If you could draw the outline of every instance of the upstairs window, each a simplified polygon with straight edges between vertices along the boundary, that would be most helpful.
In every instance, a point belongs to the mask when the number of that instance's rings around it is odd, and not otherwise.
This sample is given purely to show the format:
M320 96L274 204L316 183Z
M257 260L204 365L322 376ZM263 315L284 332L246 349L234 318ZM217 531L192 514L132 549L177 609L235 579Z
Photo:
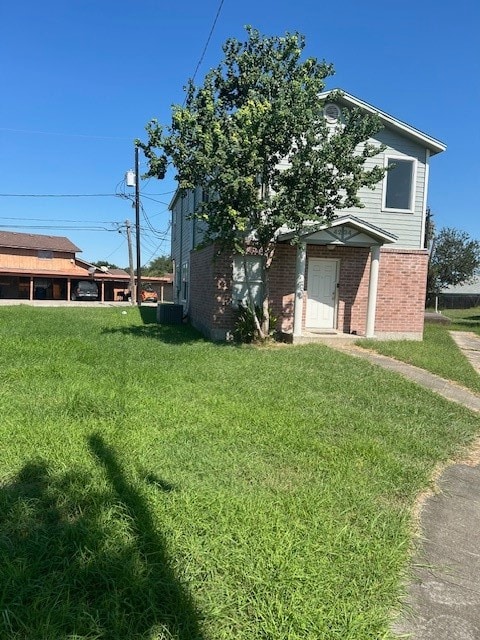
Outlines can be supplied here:
M384 209L405 212L413 212L414 208L414 196L416 165L416 160L412 158L387 157L386 161L387 171L384 183Z
M38 258L41 259L53 259L53 251L49 250L38 250Z

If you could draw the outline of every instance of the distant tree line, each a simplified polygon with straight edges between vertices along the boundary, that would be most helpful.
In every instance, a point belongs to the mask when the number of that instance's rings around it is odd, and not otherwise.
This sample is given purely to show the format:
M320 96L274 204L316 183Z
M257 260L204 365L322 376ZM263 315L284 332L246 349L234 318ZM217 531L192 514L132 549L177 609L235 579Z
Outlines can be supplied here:
M168 255L161 255L151 260L146 266L141 268L141 275L149 277L161 277L172 272L173 268L172 258ZM127 273L131 273L129 267L120 267L113 263L103 260L99 260L92 263L98 267L106 267L110 269L116 269L123 268Z

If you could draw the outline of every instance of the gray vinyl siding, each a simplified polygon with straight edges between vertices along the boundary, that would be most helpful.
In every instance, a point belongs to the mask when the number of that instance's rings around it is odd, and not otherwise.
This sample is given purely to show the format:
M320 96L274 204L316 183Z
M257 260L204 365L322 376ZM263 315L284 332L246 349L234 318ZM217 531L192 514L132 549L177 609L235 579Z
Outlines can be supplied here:
M196 247L202 240L205 232L205 224L201 221L189 218L193 213L200 198L200 188L196 192L192 191L186 191L183 196L179 191L176 195L171 206L172 214L171 245L171 255L175 263L174 298L175 302L184 301L179 285L178 278L178 273L181 273L182 266L186 263L190 266L190 251Z
M366 168L379 164L384 167L385 158L389 156L412 158L416 159L416 180L413 205L413 212L399 212L382 209L385 182L379 182L374 189L361 189L359 194L365 208L351 208L338 212L339 215L352 214L386 231L395 235L398 239L394 246L398 248L418 249L423 247L423 235L426 197L427 156L425 147L406 136L385 127L371 142L385 145L386 149L373 158L367 159ZM199 188L196 193L190 190L182 197L178 192L172 204L172 255L177 268L189 260L189 254L202 240L206 225L200 221L188 219L201 197ZM288 167L288 159L280 161L279 167Z
M424 209L426 200L425 196L427 171L426 170L426 149L407 138L389 129L383 129L372 142L380 143L386 146L385 150L367 161L366 166L371 168L376 164L383 166L386 157L390 156L416 158L416 180L412 213L384 210L382 207L385 182L379 182L373 190L365 188L360 190L359 195L365 207L361 208L350 208L339 213L342 215L350 213L397 236L398 240L394 245L399 248L423 248L423 223L425 213Z

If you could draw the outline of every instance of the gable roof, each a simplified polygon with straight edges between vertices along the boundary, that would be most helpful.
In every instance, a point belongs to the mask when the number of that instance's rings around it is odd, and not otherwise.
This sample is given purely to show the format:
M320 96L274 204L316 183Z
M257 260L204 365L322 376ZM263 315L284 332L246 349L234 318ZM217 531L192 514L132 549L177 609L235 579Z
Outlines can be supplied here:
M357 108L372 114L378 115L385 127L395 130L429 149L432 155L445 151L446 145L442 142L421 131L364 101L340 89L334 89L334 90L322 92L319 97L325 101L332 93L335 99L332 101L337 101L346 106Z
M64 237L45 235L10 232L0 230L0 247L11 248L31 249L56 251L72 253L81 252L81 249L72 243L68 238Z
M317 240L322 244L345 244L363 246L367 246L367 244L380 244L380 245L393 243L397 240L397 236L365 221L353 215L344 215L336 218L330 222L324 223L323 222L308 224L301 229L298 235L299 239L310 242ZM295 233L291 231L286 231L279 234L278 239L281 242L291 240L295 237ZM353 234L349 233L331 234L330 230L338 229L349 229L355 232Z

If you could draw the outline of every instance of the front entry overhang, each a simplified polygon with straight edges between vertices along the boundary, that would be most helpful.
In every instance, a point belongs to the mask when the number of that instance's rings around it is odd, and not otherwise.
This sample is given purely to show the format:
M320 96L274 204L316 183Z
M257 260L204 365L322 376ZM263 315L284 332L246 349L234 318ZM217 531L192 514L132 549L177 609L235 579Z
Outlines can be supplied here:
M365 337L374 337L379 268L380 250L381 246L393 243L397 240L396 236L357 217L348 215L339 217L327 224L323 223L318 223L307 225L297 232L286 231L278 236L278 242L288 242L296 241L297 245L293 337L300 337L302 333L302 324L305 282L306 254L306 244L358 247L368 247L370 251L370 268L368 294L366 326Z
M297 232L287 230L279 234L278 241L283 242L291 241L295 239L300 242L304 242L308 244L335 245L365 247L370 247L376 245L395 243L398 237L355 216L348 215L338 217L329 223L313 223L305 226Z

